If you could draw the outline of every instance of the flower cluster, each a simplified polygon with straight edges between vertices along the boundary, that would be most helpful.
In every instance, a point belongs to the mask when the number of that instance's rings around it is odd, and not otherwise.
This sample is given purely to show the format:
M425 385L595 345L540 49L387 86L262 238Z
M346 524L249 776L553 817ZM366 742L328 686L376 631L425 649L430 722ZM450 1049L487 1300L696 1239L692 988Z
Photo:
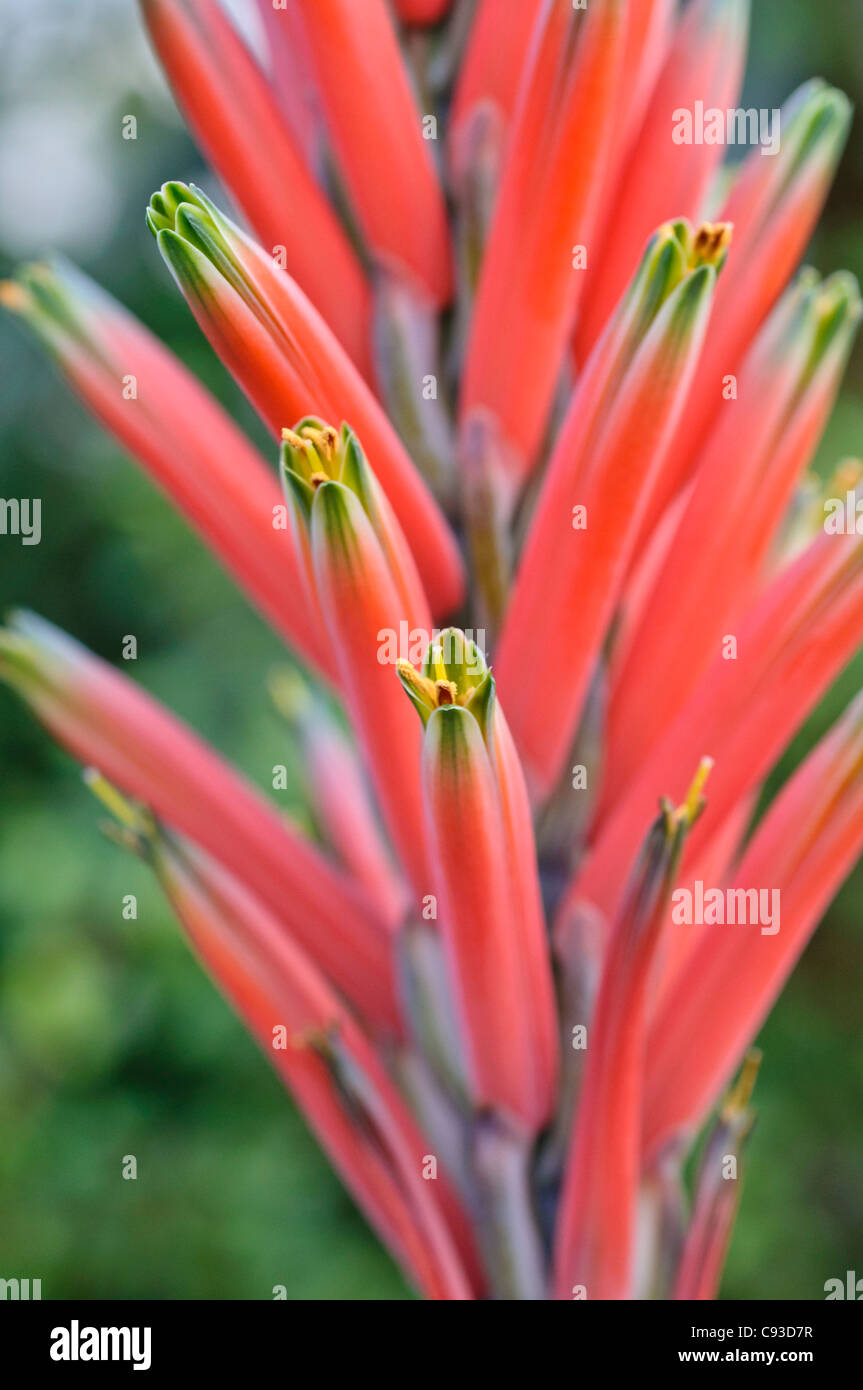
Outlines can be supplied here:
M713 1298L735 1214L757 1057L747 1049L830 900L863 849L863 706L855 702L752 825L759 790L789 741L863 641L863 539L824 528L822 487L808 475L861 313L854 278L797 269L830 186L850 122L846 98L815 80L778 112L774 144L724 168L720 142L675 139L680 112L733 108L743 78L747 0L495 0L257 0L266 59L255 56L216 0L141 0L143 20L191 130L243 220L242 228L198 187L166 181L146 211L157 249L206 337L272 432L278 473L174 355L108 296L64 262L27 265L0 295L39 335L80 397L159 484L297 658L271 692L300 747L314 834L294 826L191 730L116 671L40 618L17 612L0 635L0 674L87 771L87 782L114 816L116 838L149 862L195 951L278 1070L360 1207L416 1287L431 1299ZM671 894L707 884L726 894L771 893L776 929L675 920ZM680 1175L693 1139L719 1106L690 1195ZM388 634L419 634L419 649L388 657Z

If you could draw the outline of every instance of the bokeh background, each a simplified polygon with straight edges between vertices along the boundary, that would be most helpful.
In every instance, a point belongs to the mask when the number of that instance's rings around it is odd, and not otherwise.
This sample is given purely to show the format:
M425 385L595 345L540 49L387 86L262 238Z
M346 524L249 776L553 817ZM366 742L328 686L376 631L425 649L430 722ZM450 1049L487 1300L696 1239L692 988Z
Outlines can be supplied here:
M269 1298L278 1284L293 1298L403 1298L410 1293L339 1185L267 1066L187 951L147 872L98 834L99 815L77 772L4 689L0 694L0 1277L42 1278L43 1297ZM273 765L290 758L264 690L267 673L284 659L276 642L159 494L83 412L21 329L0 318L0 496L43 498L43 542L30 548L0 537L0 602L34 608L116 662L126 633L139 638L134 675L268 788ZM221 197L188 137L146 45L133 0L84 0L48 6L0 0L0 275L20 259L58 248L99 279L180 353L266 448L256 421L200 336L159 259L142 217L149 193L166 178L192 179ZM833 906L760 1038L764 1054L743 1202L722 1290L726 1298L822 1299L825 1280L863 1267L863 1041L861 1023L863 870L858 869ZM756 0L744 105L777 106L801 80L818 72L863 104L863 7L855 0ZM809 259L824 272L846 266L863 278L863 142L858 121ZM859 345L818 462L822 472L843 455L863 455L863 357ZM856 661L793 747L784 775L861 683L863 661ZM138 895L138 920L123 920L120 902L128 892ZM138 1180L121 1179L124 1155L137 1156ZM137 116L137 140L122 139L123 116ZM287 811L297 795L279 792Z

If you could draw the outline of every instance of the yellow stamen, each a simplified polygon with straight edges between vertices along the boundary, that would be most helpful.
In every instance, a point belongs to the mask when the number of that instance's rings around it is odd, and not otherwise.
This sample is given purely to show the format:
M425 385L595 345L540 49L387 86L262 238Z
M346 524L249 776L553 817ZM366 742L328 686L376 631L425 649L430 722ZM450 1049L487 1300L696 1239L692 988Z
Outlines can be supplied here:
M729 1121L741 1115L747 1108L752 1095L755 1083L762 1059L762 1053L758 1048L752 1048L745 1057L740 1075L728 1094L722 1106L721 1116L724 1121Z
M692 259L695 267L703 265L715 265L722 259L730 244L733 232L733 223L705 223L700 225L695 235Z

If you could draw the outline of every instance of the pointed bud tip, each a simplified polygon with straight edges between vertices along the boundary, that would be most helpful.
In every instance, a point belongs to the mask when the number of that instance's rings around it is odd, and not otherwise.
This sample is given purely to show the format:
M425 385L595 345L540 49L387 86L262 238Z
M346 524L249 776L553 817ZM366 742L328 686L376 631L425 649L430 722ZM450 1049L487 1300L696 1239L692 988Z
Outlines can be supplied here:
M683 803L675 812L675 818L678 824L683 824L688 828L692 827L705 806L704 789L714 765L714 759L708 756L703 756L700 762Z
M822 317L830 316L838 310L848 314L854 322L859 321L863 304L858 280L851 271L838 271L826 278L818 290L815 301L816 312Z

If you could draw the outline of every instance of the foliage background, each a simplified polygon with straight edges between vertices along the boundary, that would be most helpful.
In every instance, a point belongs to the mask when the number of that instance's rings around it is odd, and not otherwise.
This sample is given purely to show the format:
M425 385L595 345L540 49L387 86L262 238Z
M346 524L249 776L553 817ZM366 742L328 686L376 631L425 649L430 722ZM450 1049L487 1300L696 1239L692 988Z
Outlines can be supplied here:
M42 1278L44 1297L269 1298L280 1283L292 1298L402 1298L409 1292L331 1173L267 1066L189 954L147 873L97 834L99 815L70 760L57 751L8 693L0 693L0 1276ZM0 319L0 495L43 499L43 540L37 548L0 537L0 603L33 607L115 662L125 634L137 635L139 658L132 674L268 787L272 765L289 757L263 688L280 648L165 501L84 414L22 331ZM75 5L36 7L23 0L0 0L0 270L58 245L132 308L198 372L263 444L257 423L203 341L164 270L142 221L147 196L164 178L179 177L214 187L183 128L141 34L133 0L76 0ZM727 1298L821 1298L825 1281L863 1261L863 1045L860 1028L863 874L859 868L837 900L761 1036L765 1059L757 1091L759 1117L723 1293ZM757 0L744 104L776 107L799 81L818 72L860 101L863 90L863 9L857 0ZM845 265L863 278L863 145L857 124L810 260L825 272ZM858 347L819 464L863 453L863 355ZM859 658L793 749L786 771L861 682ZM138 920L122 920L121 898L138 895ZM138 1181L121 1180L123 1156L138 1157ZM137 115L138 140L121 139L122 116Z

